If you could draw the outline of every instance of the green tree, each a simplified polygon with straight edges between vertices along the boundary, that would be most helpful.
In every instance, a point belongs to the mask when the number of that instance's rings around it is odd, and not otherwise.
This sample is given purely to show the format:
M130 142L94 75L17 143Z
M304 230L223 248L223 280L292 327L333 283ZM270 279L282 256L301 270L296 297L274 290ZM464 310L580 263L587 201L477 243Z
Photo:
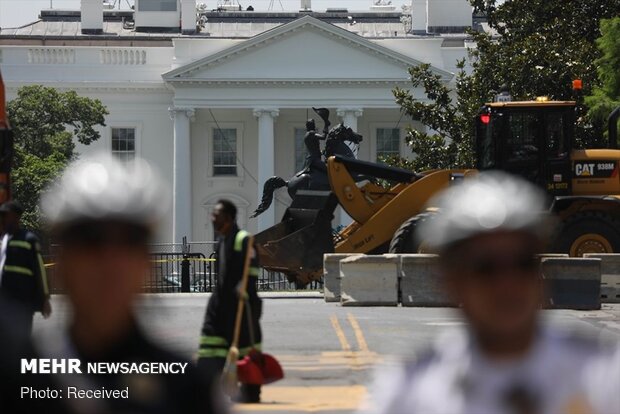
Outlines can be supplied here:
M576 144L585 147L597 145L602 135L599 125L592 123L587 116L587 108L582 95L588 95L599 82L597 75L597 60L601 55L595 41L600 35L599 23L602 19L616 16L620 7L620 0L511 0L507 1L487 0L470 0L476 12L485 14L493 33L469 32L476 47L471 49L467 61L459 63L459 69L454 86L446 87L425 65L409 70L413 87L423 86L426 99L422 100L413 97L410 91L397 88L393 91L397 102L404 112L431 128L432 133L420 133L413 130L408 131L408 142L419 159L411 162L396 159L390 162L416 169L471 166L473 158L472 149L475 113L484 103L491 101L502 85L506 85L515 100L529 100L541 95L557 100L577 100ZM572 89L573 79L583 79L584 90L577 95Z
M60 92L53 88L36 85L19 88L16 98L8 103L7 109L14 135L14 156L12 174L12 195L23 204L25 211L22 220L25 226L36 230L41 228L39 205L40 193L59 176L68 163L76 157L75 141L87 145L100 138L100 134L94 127L105 126L105 116L109 112L99 100L78 96L75 91Z
M603 55L596 62L598 69L598 76L600 83L598 86L594 87L592 95L586 97L585 101L589 108L589 113L592 119L602 124L604 124L609 114L612 110L620 105L620 17L601 21L601 37L597 40L597 44Z
M475 98L470 92L472 88L472 77L465 72L465 62L461 60L458 64L459 71L456 77L456 83L455 90L445 85L440 75L434 74L429 64L423 64L409 69L412 84L414 88L422 88L428 100L422 101L414 98L409 90L398 88L394 90L396 101L404 113L414 119L419 120L431 130L427 133L408 127L406 139L407 143L416 155L414 160L407 160L400 158L394 158L385 161L393 165L418 171L440 168L471 167L474 163L470 128L474 117L480 106Z

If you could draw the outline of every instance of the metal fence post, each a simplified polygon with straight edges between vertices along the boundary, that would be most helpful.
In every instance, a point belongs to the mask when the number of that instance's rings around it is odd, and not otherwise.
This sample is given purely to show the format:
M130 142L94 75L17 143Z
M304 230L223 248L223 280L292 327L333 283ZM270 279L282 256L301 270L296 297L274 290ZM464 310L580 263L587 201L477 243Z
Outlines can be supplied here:
M190 292L190 266L189 255L183 254L183 259L181 263L181 292Z
M181 292L190 292L190 267L189 256L190 248L187 242L187 238L185 235L182 239L182 244L181 248L183 256L183 259L181 263Z

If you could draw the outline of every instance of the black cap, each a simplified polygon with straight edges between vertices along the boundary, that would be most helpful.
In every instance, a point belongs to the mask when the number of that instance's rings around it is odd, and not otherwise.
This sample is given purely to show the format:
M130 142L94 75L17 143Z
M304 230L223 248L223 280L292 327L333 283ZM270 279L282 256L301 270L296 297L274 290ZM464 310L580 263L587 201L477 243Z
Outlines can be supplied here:
M0 214L3 214L11 212L20 215L22 214L24 210L20 202L14 200L10 200L0 205Z

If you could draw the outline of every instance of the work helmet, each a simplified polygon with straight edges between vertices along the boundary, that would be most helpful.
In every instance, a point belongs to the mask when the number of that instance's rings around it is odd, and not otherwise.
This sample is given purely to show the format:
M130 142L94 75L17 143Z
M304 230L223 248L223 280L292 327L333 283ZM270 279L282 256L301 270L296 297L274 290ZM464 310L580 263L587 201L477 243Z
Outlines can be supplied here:
M531 234L543 242L548 237L551 224L550 216L545 212L545 198L543 193L535 186L520 178L496 171L489 171L466 177L461 181L454 182L451 187L429 200L428 206L437 207L437 213L432 219L422 222L418 238L434 250L441 251L447 247L481 234L502 231L522 231Z
M81 158L70 165L56 184L49 187L42 198L41 206L45 220L53 231L60 231L75 224L98 222L117 221L139 226L152 231L160 220L168 210L169 200L169 193L156 173L148 163L139 157L130 162L123 162L110 154L102 153Z

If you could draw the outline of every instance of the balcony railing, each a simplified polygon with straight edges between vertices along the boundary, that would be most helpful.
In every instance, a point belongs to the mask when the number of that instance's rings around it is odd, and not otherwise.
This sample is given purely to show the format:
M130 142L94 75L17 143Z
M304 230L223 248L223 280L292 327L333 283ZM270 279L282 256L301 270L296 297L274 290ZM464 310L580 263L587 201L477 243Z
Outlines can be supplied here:
M147 50L143 48L93 48L87 49L81 48L59 47L41 47L39 48L28 48L27 53L27 63L39 65L44 64L56 65L89 64L96 63L104 65L120 65L135 66L146 65L148 62L148 58ZM92 58L96 58L93 53L98 53L98 62Z
M142 49L100 49L100 63L108 65L145 65L147 62L147 57L146 50Z
M67 48L30 48L28 51L28 63L35 64L74 64L76 60L75 57L75 49Z

